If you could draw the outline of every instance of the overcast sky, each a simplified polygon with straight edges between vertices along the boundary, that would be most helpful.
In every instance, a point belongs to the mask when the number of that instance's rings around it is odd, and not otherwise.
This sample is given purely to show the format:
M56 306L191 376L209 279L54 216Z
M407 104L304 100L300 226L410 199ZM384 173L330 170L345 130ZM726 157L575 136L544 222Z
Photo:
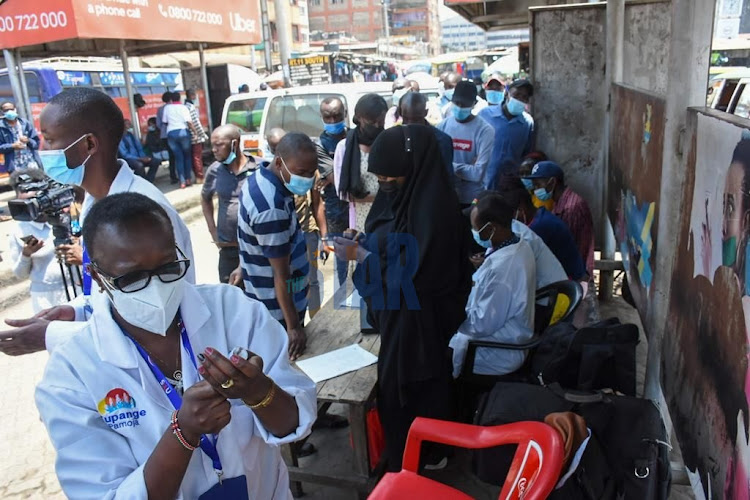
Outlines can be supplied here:
M456 17L459 15L444 5L443 5L441 1L441 5L439 7L439 16L441 21L445 20L452 17Z

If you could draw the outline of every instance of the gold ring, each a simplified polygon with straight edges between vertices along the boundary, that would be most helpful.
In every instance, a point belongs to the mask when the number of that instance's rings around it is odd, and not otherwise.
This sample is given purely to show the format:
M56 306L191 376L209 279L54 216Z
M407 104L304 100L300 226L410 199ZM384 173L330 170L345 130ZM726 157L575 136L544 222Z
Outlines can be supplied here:
M231 388L234 384L234 383L233 379L230 378L225 382L221 384L221 387L225 389L227 389Z

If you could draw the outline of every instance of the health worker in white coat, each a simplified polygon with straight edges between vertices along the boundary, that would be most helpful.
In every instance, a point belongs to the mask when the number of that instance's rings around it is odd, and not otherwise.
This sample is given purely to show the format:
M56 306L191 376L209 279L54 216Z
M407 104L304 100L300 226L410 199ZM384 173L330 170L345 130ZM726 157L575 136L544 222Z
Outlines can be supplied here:
M473 276L474 284L466 306L466 318L448 345L453 349L454 378L460 375L469 340L481 340L517 344L529 341L533 337L536 281L536 267L534 254L529 244L512 231L513 209L500 194L490 194L480 198L471 211L470 218L475 241L488 250L485 260ZM513 372L521 367L525 358L525 351L484 348L477 348L473 373L488 375L501 375Z
M82 234L90 255L92 277L103 292L95 298L94 314L82 329L52 352L43 378L36 391L36 403L57 453L56 472L64 493L72 499L291 499L288 472L277 445L295 441L308 434L316 413L315 385L307 376L291 368L287 356L287 334L261 303L248 299L240 289L226 285L191 285L184 279L190 264L175 242L169 216L157 203L135 192L104 197L91 208Z
M145 179L135 176L125 161L118 159L118 147L125 130L122 112L108 94L91 88L75 87L63 91L52 98L42 112L40 118L41 131L44 141L40 155L45 172L48 176L61 183L81 186L86 192L79 223L83 226L89 210L99 200L108 195L124 192L138 192L154 200L162 206L171 220L177 244L190 260L193 256L189 231L183 221L160 190ZM40 351L47 348L50 352L82 327L82 321L88 320L94 300L86 296L80 296L67 304L43 310L32 318L5 320L13 329L0 332L0 352L10 355L21 355ZM84 294L88 295L89 287L92 298L98 294L98 288L90 286L90 278L84 276ZM195 282L195 271L190 267L185 278L191 283ZM85 252L84 263L89 259Z

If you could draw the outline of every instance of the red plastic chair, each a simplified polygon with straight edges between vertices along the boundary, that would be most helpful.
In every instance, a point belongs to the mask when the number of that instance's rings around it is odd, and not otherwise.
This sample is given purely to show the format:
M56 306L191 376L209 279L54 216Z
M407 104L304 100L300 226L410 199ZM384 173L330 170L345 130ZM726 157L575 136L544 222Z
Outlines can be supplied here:
M442 500L467 499L473 498L451 487L417 474L421 444L424 440L471 449L477 449L509 444L519 444L500 495L499 500L543 500L550 494L558 481L563 462L563 442L558 432L548 425L538 422L524 422L488 427L463 424L419 417L414 420L408 435L401 473L387 473L369 496L369 500L412 498L438 498Z

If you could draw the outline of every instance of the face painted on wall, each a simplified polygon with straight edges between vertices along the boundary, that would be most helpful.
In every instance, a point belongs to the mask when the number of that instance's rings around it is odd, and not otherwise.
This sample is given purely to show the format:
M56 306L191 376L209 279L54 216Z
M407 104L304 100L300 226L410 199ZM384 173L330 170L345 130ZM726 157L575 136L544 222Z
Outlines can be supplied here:
M742 190L745 179L745 166L735 160L730 166L727 175L724 193L723 206L722 237L722 264L731 267L736 267L739 260L739 252L746 237L748 208L745 201L746 197Z

